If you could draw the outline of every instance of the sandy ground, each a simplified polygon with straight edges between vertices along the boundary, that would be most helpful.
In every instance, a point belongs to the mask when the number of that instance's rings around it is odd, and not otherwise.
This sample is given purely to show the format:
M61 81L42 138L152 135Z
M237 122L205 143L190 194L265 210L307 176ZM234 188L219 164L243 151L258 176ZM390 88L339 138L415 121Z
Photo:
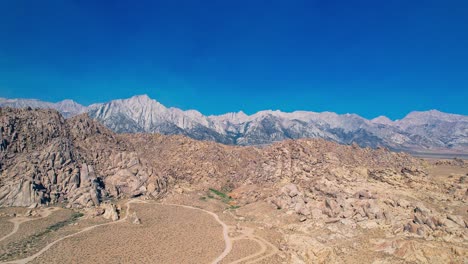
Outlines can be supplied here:
M224 264L230 263L237 260L247 256L252 255L259 251L261 249L259 244L256 242L252 240L246 239L241 239L233 242L233 248L231 252L221 263Z
M0 237L3 237L10 233L13 229L13 225L14 226L12 222L11 222L7 220L11 218L4 217L0 218Z
M438 166L434 166L428 169L428 176L433 182L437 182L441 185L449 186L455 182L459 182L462 177L466 178L467 183L468 181L468 168L464 168L453 166L440 165ZM447 211L453 214L461 215L466 219L468 219L468 207L466 198L462 201L451 201L436 199L436 197L429 194L428 197L420 197L423 199L429 204L434 207L439 209L441 211Z
M5 208L0 208L0 239L9 234L13 229L14 225L10 220L11 219L12 219L14 214L24 214L27 210L26 208L16 207L9 207Z
M43 218L37 217L29 217L30 221L20 221L22 222L18 231L13 235L7 239L0 242L0 246L1 245L7 244L13 241L17 241L30 236L49 227L49 226L61 221L68 219L71 215L72 212L69 210L65 210L61 209L51 213L48 217ZM14 218L10 218L9 221L16 220L23 220L22 217L18 217Z
M32 239L35 235L40 233L50 226L64 220L68 219L71 215L72 211L60 209L50 213L51 214L43 218L37 217L19 217L9 218L7 221L11 223L10 221L17 222L18 228L16 232L1 240L0 243L0 261L3 261L26 256L37 251L51 241L55 239L56 234L52 233L47 236L42 236L35 239Z
M47 210L47 211L51 214L43 218L35 217L25 217L21 216L17 217L10 217L6 219L6 222L14 221L19 222L18 231L4 240L0 241L0 261L9 261L24 258L32 255L39 251L46 246L56 240L67 235L75 233L87 226L94 225L108 221L101 218L83 219L71 225L66 225L55 231L45 233L43 232L55 224L69 219L73 212L67 209L57 209L52 211L48 211L50 208L40 209L39 210ZM25 218L30 221L24 222ZM3 212L3 207L0 211Z
M166 205L153 204L133 204L131 211L135 211L143 224L135 225L127 221L121 223L96 228L89 232L61 241L31 263L208 263L214 259L223 252L225 246L222 234L222 227L209 215L201 211Z
M245 220L239 221L239 216L229 210L225 211L225 204L215 201L192 203L193 209L167 204L161 204L154 202L147 202L135 201L131 204L130 215L135 211L143 224L133 225L129 219L112 223L99 218L81 219L73 225L66 226L57 231L49 233L29 246L28 241L31 236L60 221L66 220L73 211L61 209L51 213L49 217L42 219L35 219L22 223L17 232L3 243L4 260L18 260L22 263L28 263L31 259L26 258L40 251L40 254L29 263L168 263L211 263L214 259L224 258L221 263L281 263L276 255L277 251L276 246L255 234L255 224ZM26 250L20 250L12 255L4 256L7 251L17 246ZM4 234L11 230L3 220ZM87 228L100 224L105 224L78 234ZM190 195L188 201L199 201ZM228 247L227 241L231 242L233 247ZM126 208L125 201L121 207ZM125 209L122 214L127 215ZM230 225L225 225L224 221Z
M279 258L279 252L277 242L282 236L275 230L265 226L264 223L256 221L260 215L263 220L265 215L273 216L277 213L274 209L263 202L243 208L233 210L227 209L227 205L220 201L214 199L200 200L199 196L204 194L185 193L184 194L166 198L164 202L170 203L187 204L214 212L218 215L220 219L226 223L230 228L229 234L233 243L233 249L221 263L267 263L271 264L280 263L285 263L283 258ZM253 214L247 214L249 212Z

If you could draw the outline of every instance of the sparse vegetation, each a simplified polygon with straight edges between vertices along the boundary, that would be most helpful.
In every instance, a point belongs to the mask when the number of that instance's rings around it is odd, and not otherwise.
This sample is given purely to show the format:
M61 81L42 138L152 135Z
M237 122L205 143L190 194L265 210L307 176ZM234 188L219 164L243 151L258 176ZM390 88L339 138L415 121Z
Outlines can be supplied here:
M232 191L235 187L235 185L228 179L226 183L221 187L221 191L225 193L228 193Z
M56 231L61 228L65 226L73 223L79 218L83 216L83 214L79 212L74 212L70 218L64 221L59 222L48 227L46 229L42 235L47 234L47 233L52 231Z
M5 261L10 260L16 256L28 253L35 247L44 236L50 233L58 230L66 226L75 222L79 218L83 216L83 214L79 212L74 212L67 220L61 221L49 226L44 230L36 233L22 240L10 243L6 246L10 249L5 253L0 256L0 261Z
M207 196L200 197L200 200L205 201L208 199L213 199L217 197L224 203L228 205L227 209L233 209L231 210L237 209L241 206L236 205L236 203L234 199L230 196L224 192L213 188L209 188L209 190L207 194ZM214 194L215 196L211 195Z
M209 192L210 191L215 194L221 197L221 198L230 199L231 199L227 194L221 191L215 190L217 189L209 188Z

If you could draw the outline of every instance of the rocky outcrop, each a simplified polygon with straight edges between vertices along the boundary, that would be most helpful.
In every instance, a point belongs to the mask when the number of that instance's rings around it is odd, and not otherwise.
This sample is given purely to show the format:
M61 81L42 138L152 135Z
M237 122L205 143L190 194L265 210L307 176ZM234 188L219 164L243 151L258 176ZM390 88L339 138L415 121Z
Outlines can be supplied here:
M104 210L104 212L102 216L104 219L108 219L114 221L115 221L119 220L120 216L120 211L117 207L117 206L111 203L106 203L101 206Z
M373 150L360 148L356 146L336 146L329 142L295 141L274 145L268 148L275 161L263 167L268 173L276 192L267 199L275 209L281 210L286 215L295 216L296 224L286 230L300 230L306 233L316 230L317 235L306 236L295 234L288 235L287 247L296 248L289 254L300 263L319 262L341 262L343 254L337 249L347 241L356 241L359 234L381 232L399 242L405 239L414 239L426 242L417 242L420 248L429 248L435 245L448 249L466 246L468 235L466 213L461 209L456 209L458 214L452 213L452 209L441 208L439 204L444 204L463 209L468 193L468 186L462 174L452 174L447 177L431 176L426 172L430 164L412 158L400 153L393 153L383 149ZM388 249L394 258L412 261L419 248L407 248L406 244L399 244L396 249ZM420 258L428 261L440 259L437 255L426 254ZM460 260L463 255L452 255L446 259ZM323 230L328 230L326 236ZM360 250L354 247L353 251Z
M231 185L235 187L245 183L251 183L272 185L276 182L290 182L315 181L318 175L324 175L331 179L351 180L377 177L373 170L380 168L397 171L414 166L418 166L419 162L407 155L392 153L385 149L372 150L360 148L356 145L346 146L322 140L309 140L285 141L264 148L242 147L233 147L210 142L202 142L179 136L145 135L141 134L129 135L117 135L85 115L80 115L66 120L55 111L49 110L16 109L4 108L1 112L1 137L2 147L0 165L3 180L0 189L0 205L22 205L27 206L34 202L45 203L67 202L72 206L89 206L98 205L109 197L132 197L144 195L158 197L166 191L171 182L202 183L213 186ZM401 175L406 175L412 171L407 170ZM390 180L389 176L383 179Z
M41 110L0 108L0 140L1 144L0 157L0 205L7 206L28 206L34 203L51 204L64 202L73 207L82 207L97 206L105 199L109 197L134 196L146 194L148 184L156 185L152 191L152 195L156 196L165 191L167 185L166 181L152 174L153 170L149 164L142 164L141 159L123 142L118 140L111 131L84 115L65 120L58 112L50 110Z
M465 251L468 239L468 222L464 208L464 200L457 200L444 188L445 184L436 183L420 170L377 169L352 180L346 180L353 173L344 173L342 177L320 177L316 180L299 181L278 186L277 193L269 200L274 208L282 211L286 215L296 215L296 224L291 224L287 221L276 226L286 226L283 230L286 234L283 249L291 255L291 262L304 263L340 263L349 261L346 252L368 256L372 254L383 254L371 258L378 259L386 259L390 262L400 262L430 263L447 262L462 263L468 255ZM371 239L380 233L380 240ZM460 188L466 191L468 186L464 184ZM441 209L442 204L451 206ZM461 209L454 213L452 208Z
M136 212L134 212L128 217L130 218L128 218L131 223L136 225L140 225L141 223L141 219L138 217Z
M438 160L434 163L437 165L454 166L464 167L468 167L468 163L462 159L458 158L452 158L454 159L446 160Z

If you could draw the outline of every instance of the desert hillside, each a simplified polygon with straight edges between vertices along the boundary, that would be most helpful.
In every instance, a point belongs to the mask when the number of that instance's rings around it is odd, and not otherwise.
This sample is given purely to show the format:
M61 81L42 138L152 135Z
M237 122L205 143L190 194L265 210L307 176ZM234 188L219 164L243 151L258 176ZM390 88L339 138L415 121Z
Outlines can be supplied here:
M15 215L27 217L48 217L44 210L50 207L64 207L51 215L79 212L85 216L72 218L83 226L107 223L100 216L115 220L115 225L89 230L96 241L111 237L122 220L134 222L149 230L158 228L158 224L171 231L170 221L160 222L155 220L158 214L166 214L168 218L180 215L190 223L190 210L169 210L160 204L177 204L206 210L193 215L212 229L208 232L197 226L198 238L223 232L221 228L216 228L217 222L203 214L211 212L229 226L229 233L224 238L226 246L223 252L223 236L213 238L212 252L198 253L202 262L216 259L225 263L273 263L358 262L363 258L368 262L451 262L462 263L467 258L468 218L467 208L468 188L468 166L463 160L421 160L408 154L392 152L384 148L362 148L357 145L343 145L321 139L288 140L261 147L225 145L209 141L199 141L184 136L152 134L116 134L85 114L66 119L58 112L54 110L0 108L0 206L5 207L2 219L6 230L13 214L7 207L30 207L29 213L18 209ZM5 232L0 260L23 259L34 253L41 254L29 260L42 261L53 260L58 263L78 260L71 256L53 255L57 252L80 246L79 235L56 243L60 250L54 251L54 245L42 256L40 243L25 253L6 255L16 236ZM121 244L116 244L111 258L100 260L109 264L119 257ZM138 234L143 237L146 232L132 231L136 226L125 226L127 235ZM148 254L142 261L155 260L157 254ZM71 228L62 230L64 236L78 231ZM235 241L229 250L226 241L230 238ZM96 242L89 250L96 250L100 243ZM130 203L139 202L131 212ZM170 261L172 256L164 256L164 261ZM143 252L152 250L141 245ZM139 252L137 247L128 254ZM248 251L257 246L259 250Z

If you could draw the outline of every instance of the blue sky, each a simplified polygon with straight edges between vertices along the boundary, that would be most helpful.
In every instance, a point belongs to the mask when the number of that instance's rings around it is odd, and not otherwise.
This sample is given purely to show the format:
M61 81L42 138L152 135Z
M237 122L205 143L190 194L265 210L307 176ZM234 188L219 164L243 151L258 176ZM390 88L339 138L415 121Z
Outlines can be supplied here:
M217 114L242 110L249 113L265 109L328 111L356 113L368 118L384 115L394 118L401 118L410 111L434 109L468 115L468 1L417 1L349 1L317 0L295 1L263 1L259 0L213 1L172 1L4 0L0 2L0 97L38 98L43 100L54 101L70 98L82 104L88 104L129 97L136 94L147 94L166 105L188 109L197 109L205 114Z

